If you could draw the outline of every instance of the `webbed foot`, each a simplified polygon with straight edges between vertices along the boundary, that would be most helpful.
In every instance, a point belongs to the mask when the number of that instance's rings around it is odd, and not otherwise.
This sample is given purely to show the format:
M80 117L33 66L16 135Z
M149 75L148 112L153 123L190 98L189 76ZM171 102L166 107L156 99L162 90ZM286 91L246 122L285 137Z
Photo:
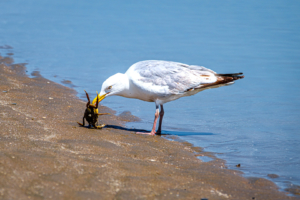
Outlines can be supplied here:
M136 132L136 134L148 135L152 135L153 136L157 133L154 131L150 131L152 132Z

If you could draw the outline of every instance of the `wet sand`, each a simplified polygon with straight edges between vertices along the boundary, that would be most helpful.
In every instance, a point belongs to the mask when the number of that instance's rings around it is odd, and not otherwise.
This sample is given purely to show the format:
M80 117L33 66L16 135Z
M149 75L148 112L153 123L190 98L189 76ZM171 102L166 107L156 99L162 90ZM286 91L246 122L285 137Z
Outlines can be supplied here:
M89 129L85 127L79 127L76 122L81 122L86 103L77 98L74 90L43 78L37 71L33 73L34 78L29 78L25 73L26 67L22 64L13 64L12 58L6 57L0 57L0 158L0 199L205 199L297 199L279 191L273 182L259 178L245 178L241 176L241 172L226 169L224 161L219 159L209 162L203 162L195 156L208 155L201 148L195 147L186 142L170 141L158 136L151 136L137 135L131 130L125 128L124 122L137 119L125 112L121 116L109 115L99 117L99 123L104 123L110 125L102 129ZM104 113L115 113L102 105L99 110ZM92 97L96 95L88 91Z

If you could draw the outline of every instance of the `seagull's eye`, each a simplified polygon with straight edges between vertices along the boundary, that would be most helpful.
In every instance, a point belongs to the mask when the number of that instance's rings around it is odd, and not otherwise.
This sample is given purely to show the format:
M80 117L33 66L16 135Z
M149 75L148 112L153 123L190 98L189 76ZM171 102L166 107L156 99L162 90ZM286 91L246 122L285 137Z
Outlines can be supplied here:
M111 86L110 86L106 89L111 89L113 87Z

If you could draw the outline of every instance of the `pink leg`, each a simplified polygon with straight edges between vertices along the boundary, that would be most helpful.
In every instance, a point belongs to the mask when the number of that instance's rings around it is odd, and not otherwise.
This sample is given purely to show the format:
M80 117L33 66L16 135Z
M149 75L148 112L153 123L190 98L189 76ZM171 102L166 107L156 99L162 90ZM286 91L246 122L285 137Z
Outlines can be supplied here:
M152 130L151 132L136 132L136 134L142 134L151 135L155 135L156 133L155 129L156 127L157 120L159 116L159 110L158 105L156 108L155 117Z

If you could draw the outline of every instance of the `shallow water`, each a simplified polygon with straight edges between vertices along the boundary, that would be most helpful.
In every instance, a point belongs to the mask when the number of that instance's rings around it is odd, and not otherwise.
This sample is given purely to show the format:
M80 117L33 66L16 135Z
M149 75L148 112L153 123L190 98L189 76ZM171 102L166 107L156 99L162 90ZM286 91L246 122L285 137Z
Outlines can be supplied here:
M232 86L204 91L188 98L183 98L165 105L164 133L175 135L198 146L204 147L206 151L217 153L218 157L226 160L229 168L236 168L235 164L241 164L240 169L248 176L257 176L267 178L267 174L276 174L280 177L272 180L283 188L291 183L300 185L300 146L300 124L300 92L298 78L300 74L300 12L300 1L266 1L262 2L236 1L166 1L162 2L144 1L115 1L111 2L93 1L61 1L55 0L47 2L34 0L23 1L22 0L0 1L0 54L13 53L16 62L27 62L28 74L38 69L44 77L75 88L79 93L79 97L85 99L83 89L91 93L100 89L103 80L117 72L125 72L129 66L140 60L153 59L170 60L190 64L202 65L221 73L244 72L246 78L238 81ZM128 123L127 126L139 129L151 129L154 116L155 104L118 97L112 97L102 102L120 113L128 110L143 120L140 122Z

